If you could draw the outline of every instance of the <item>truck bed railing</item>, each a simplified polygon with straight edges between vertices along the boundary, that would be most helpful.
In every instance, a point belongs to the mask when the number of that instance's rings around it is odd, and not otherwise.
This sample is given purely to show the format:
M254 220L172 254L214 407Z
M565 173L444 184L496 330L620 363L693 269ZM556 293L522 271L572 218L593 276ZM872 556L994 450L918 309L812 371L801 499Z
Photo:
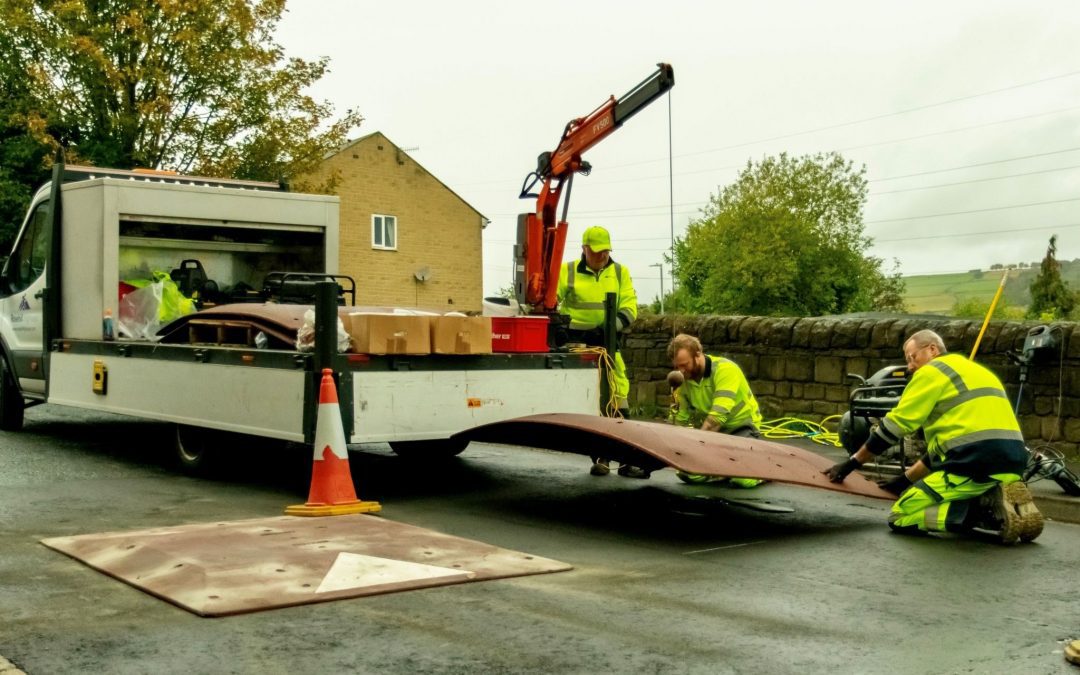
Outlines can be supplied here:
M64 165L62 182L66 183L103 178L116 178L157 183L220 187L276 191L288 191L287 185L283 182L278 183L237 179L217 178L179 174L174 172L158 170L144 169L125 170L77 165Z

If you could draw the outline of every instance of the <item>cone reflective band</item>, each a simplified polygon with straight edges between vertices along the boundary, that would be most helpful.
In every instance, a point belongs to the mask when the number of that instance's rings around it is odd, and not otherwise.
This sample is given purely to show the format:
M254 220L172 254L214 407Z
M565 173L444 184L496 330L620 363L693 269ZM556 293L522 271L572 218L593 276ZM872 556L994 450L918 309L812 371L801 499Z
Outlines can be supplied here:
M331 369L323 369L320 387L320 394L315 433L312 475L308 499L305 504L289 506L285 510L285 515L308 516L340 515L379 511L382 506L377 502L365 502L358 499L354 487L348 460L348 454L336 389Z

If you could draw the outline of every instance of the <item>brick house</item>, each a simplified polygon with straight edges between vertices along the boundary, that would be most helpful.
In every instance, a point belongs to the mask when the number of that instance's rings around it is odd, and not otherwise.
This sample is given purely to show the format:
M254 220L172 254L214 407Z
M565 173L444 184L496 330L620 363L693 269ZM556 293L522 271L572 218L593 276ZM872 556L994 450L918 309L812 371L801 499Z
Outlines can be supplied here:
M350 142L328 158L312 179L321 180L335 170L341 175L336 191L340 199L340 248L339 273L353 277L357 283L357 304L422 308L443 311L478 311L482 309L482 231L489 220L378 131Z

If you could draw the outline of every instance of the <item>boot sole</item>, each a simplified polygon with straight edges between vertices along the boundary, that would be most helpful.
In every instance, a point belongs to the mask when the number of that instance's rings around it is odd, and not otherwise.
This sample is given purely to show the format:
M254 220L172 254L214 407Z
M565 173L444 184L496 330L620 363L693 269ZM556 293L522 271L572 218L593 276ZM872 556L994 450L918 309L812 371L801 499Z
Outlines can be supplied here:
M1001 538L1003 543L1011 544L1017 541L1030 542L1040 535L1044 526L1044 518L1034 503L1031 493L1024 482L1018 481L1000 486L1001 496L995 505L995 513L1001 520Z

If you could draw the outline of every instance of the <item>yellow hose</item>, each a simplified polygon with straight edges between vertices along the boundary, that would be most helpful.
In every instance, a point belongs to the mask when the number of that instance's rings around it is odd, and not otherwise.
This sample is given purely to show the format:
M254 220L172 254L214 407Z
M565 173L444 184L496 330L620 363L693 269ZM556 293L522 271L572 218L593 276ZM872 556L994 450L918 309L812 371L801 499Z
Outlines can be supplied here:
M973 360L978 350L983 336L989 322L993 314L997 304L1003 292L1008 276L1008 270L1005 270L999 285L991 303L971 352L969 359Z

